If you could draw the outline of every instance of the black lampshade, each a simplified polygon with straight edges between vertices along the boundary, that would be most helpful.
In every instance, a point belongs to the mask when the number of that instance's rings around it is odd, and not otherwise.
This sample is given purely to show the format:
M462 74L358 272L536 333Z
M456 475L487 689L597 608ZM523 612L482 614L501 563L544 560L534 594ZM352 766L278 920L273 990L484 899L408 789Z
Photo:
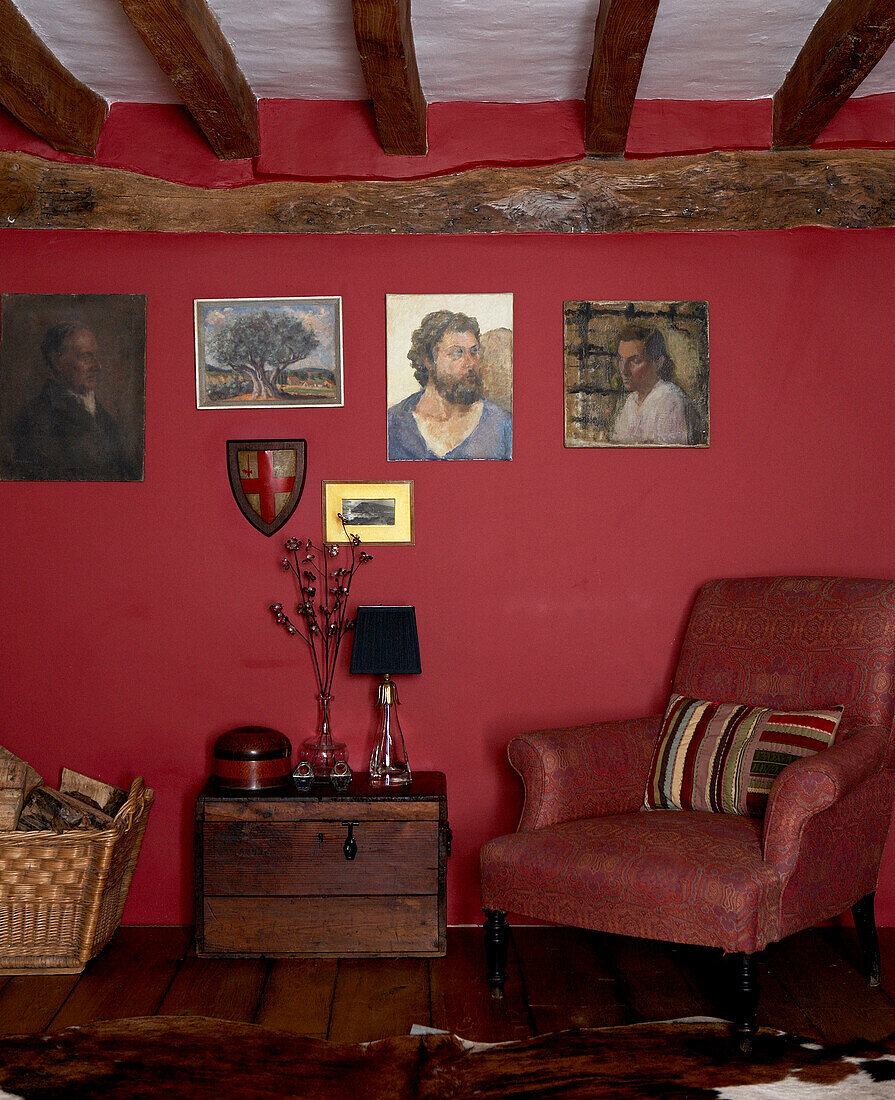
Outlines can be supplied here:
M358 606L357 611L350 671L354 673L383 675L387 673L393 675L419 674L421 668L414 606L375 606Z

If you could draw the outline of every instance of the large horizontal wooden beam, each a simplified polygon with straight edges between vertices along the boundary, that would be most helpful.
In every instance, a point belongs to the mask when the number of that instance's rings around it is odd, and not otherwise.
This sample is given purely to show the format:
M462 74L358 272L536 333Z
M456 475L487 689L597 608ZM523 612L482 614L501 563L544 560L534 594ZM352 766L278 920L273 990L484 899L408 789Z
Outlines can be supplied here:
M93 156L109 106L104 99L73 76L52 53L11 0L0 0L0 103L27 128L58 150L79 155Z
M833 150L793 152L729 152L636 161L583 160L551 166L486 168L416 181L274 182L229 189L201 189L94 165L55 163L17 153L0 152L0 224L31 228L254 233L505 233L526 232L581 233L674 230L734 230L779 229L805 225L858 228L895 226L895 152L887 150Z
M895 39L895 4L890 0L832 0L812 30L789 73L773 99L773 146L778 149L810 146L887 51Z
M427 153L427 107L420 83L410 20L410 0L353 0L353 17L356 41L365 79L372 101L380 143L386 154L422 156Z
M585 96L585 150L592 155L620 155L624 153L630 120L644 60L660 0L600 0L594 36L594 47Z
M217 21L204 0L119 0L128 18L175 88L217 155L221 160L257 157L259 150L257 102Z

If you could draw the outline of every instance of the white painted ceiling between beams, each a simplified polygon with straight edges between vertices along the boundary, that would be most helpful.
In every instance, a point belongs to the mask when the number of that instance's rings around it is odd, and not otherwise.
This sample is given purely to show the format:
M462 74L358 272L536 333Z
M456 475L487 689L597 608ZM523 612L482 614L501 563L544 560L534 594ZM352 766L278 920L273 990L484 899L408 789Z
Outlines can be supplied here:
M583 99L599 0L412 0L412 24L422 87L429 103L460 100L510 102ZM661 0L638 88L638 99L732 100L770 97L776 91L829 0ZM367 95L355 47L350 0L208 0L257 98L318 99L366 99ZM15 0L20 9L58 58L74 75L111 102L178 102L178 97L127 20L117 0ZM895 46L856 91L859 96L895 91Z

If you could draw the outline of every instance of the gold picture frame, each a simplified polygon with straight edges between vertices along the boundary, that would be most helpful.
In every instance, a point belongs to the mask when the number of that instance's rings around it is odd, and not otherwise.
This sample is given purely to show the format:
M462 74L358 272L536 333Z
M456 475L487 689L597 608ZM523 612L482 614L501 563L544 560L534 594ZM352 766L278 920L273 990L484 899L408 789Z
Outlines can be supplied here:
M346 529L349 536L356 534L364 544L414 545L413 494L413 481L322 481L324 543L346 543ZM339 516L344 516L345 526L344 530Z

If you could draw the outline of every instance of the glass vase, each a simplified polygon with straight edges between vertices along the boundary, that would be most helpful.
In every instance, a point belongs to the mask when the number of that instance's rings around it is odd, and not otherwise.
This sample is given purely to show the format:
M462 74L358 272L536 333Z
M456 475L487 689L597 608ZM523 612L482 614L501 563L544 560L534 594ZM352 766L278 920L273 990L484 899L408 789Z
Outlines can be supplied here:
M348 762L347 744L333 739L330 722L330 711L332 696L324 694L318 697L318 723L316 732L302 742L299 755L299 763L306 762L311 766L315 781L328 781L334 765L341 761Z

